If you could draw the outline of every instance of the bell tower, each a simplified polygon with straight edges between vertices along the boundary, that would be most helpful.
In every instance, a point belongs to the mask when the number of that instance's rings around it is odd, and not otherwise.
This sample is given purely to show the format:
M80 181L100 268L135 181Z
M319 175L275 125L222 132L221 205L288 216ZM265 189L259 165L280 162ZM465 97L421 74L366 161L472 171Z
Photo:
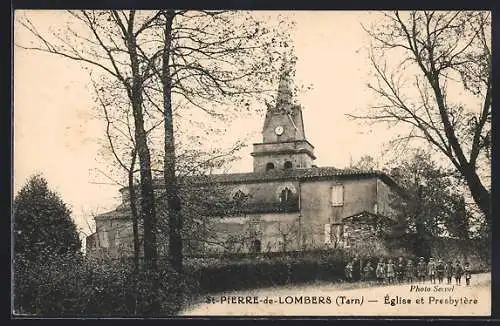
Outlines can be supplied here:
M278 89L277 93L276 104L267 108L262 134L262 143L257 143L253 144L253 167L254 172L263 172L276 169L280 170L287 169L310 168L315 157L314 153L314 148L305 138L304 126L301 107L294 103L292 88L292 78L294 74L295 60L284 60L281 69Z

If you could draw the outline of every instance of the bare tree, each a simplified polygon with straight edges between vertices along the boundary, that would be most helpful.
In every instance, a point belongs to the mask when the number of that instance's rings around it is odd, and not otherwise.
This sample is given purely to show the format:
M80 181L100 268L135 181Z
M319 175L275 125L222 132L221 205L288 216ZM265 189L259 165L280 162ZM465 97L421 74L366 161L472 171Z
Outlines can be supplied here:
M156 215L153 190L150 150L148 146L143 107L143 90L144 84L150 74L152 64L145 64L138 49L140 44L148 38L147 32L149 27L155 20L155 15L142 14L137 16L135 10L125 11L85 11L69 11L74 23L81 28L76 28L69 23L64 29L44 35L38 31L28 17L17 21L32 34L35 40L30 46L17 44L21 48L53 54L96 68L107 77L120 83L125 91L124 97L128 98L132 109L134 121L134 141L136 145L140 169L140 203L141 207L140 212L141 218L144 222L144 253L147 270L156 271L157 249L155 228L156 222ZM154 312L159 306L156 301L151 304Z
M106 148L112 155L120 170L125 172L127 177L126 185L119 183L119 185L128 189L128 199L132 221L134 257L134 268L137 273L139 270L139 258L140 254L139 239L139 231L138 222L140 217L137 205L140 196L136 193L135 176L139 171L136 167L137 155L137 147L135 142L133 120L130 108L130 101L122 104L118 98L121 94L115 91L121 86L115 82L106 87L102 81L99 86L93 81L93 86L97 101L102 111L101 117L106 121L105 135L107 142ZM146 130L147 136L161 123L156 123Z
M422 11L384 13L384 19L378 24L366 30L374 41L370 57L377 81L368 87L378 96L381 102L372 107L368 114L350 116L374 122L408 125L410 131L401 139L410 140L422 140L426 143L430 144L447 158L465 181L475 202L489 221L491 220L490 202L491 198L489 187L484 182L478 172L478 167L483 164L489 166L491 138L491 100L492 96L491 79L491 16L489 12L467 12Z
M299 244L300 226L298 225L298 221L295 221L290 224L284 223L283 224L278 222L278 228L277 232L278 237L281 251L285 252L289 251L290 245Z
M182 241L181 232L182 228L181 203L176 173L176 163L174 129L172 110L173 101L182 99L187 101L191 108L197 108L211 116L224 117L227 112L219 112L214 108L214 103L222 105L228 102L238 104L248 111L249 97L271 90L272 77L276 75L273 59L281 54L275 51L275 39L284 40L284 35L261 26L262 22L254 19L250 14L231 11L184 11L166 10L162 12L164 25L163 36L159 43L163 45L160 51L162 60L161 71L157 71L157 76L162 86L161 91L163 102L164 136L164 178L168 207L169 249L170 262L176 271L182 272ZM155 86L148 88L154 93Z
M377 169L378 165L378 163L376 159L369 155L363 155L357 162L353 164L351 164L350 168L360 170L372 170Z

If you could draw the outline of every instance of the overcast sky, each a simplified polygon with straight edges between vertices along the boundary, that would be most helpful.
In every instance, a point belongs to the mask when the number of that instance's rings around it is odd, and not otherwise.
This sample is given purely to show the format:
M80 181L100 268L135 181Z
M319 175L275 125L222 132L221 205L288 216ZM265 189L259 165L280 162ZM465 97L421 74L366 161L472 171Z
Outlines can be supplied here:
M96 142L104 133L103 124L92 119L94 103L87 73L74 62L46 54L14 48L14 192L18 191L30 175L37 172L42 172L50 184L71 207L78 225L85 228L85 220L91 213L109 211L117 202L118 194L116 186L95 184L95 178L88 172L97 167L96 156L99 146ZM380 127L376 128L351 121L344 115L373 104L373 96L366 86L369 78L369 67L367 60L368 37L361 27L361 22L368 23L376 17L376 13L332 11L303 11L290 13L296 21L295 50L298 59L296 77L298 83L312 84L313 90L299 95L298 100L304 108L303 112L306 136L315 147L317 166L345 167L365 154L379 157L384 143L394 136L393 131ZM227 125L227 140L233 140L238 137L247 137L251 143L260 142L263 119L262 115L255 114ZM64 23L64 15L54 11L29 12L31 19L36 23L59 25ZM232 166L232 172L250 172L252 168L251 145L238 154L243 158ZM16 42L22 43L28 38L26 32L16 26L14 34Z

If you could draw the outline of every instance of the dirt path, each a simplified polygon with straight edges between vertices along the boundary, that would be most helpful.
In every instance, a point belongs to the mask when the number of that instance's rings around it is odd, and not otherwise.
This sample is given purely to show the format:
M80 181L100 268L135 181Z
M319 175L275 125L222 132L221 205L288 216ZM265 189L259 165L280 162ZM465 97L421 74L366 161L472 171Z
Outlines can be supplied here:
M353 288L361 284L323 284L300 286L287 286L245 291L236 291L205 297L203 303L186 308L181 314L185 316L231 315L250 316L270 316L274 315L303 316L375 316L379 315L392 316L490 316L491 304L491 275L487 273L473 275L471 286L466 286L463 278L461 286L434 285L429 282L422 284L404 284Z

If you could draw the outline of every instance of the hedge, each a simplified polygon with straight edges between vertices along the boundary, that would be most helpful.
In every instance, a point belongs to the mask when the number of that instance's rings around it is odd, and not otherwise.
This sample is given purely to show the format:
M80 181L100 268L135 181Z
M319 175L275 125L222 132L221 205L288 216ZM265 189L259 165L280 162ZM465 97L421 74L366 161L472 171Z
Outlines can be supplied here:
M197 279L198 293L208 293L239 289L247 289L289 284L298 284L316 281L338 281L344 278L345 259L342 252L328 252L320 251L300 254L294 253L287 253L280 256L266 257L253 257L225 260L221 259L217 260L213 258L205 260L198 258L187 262L186 270L190 279Z

